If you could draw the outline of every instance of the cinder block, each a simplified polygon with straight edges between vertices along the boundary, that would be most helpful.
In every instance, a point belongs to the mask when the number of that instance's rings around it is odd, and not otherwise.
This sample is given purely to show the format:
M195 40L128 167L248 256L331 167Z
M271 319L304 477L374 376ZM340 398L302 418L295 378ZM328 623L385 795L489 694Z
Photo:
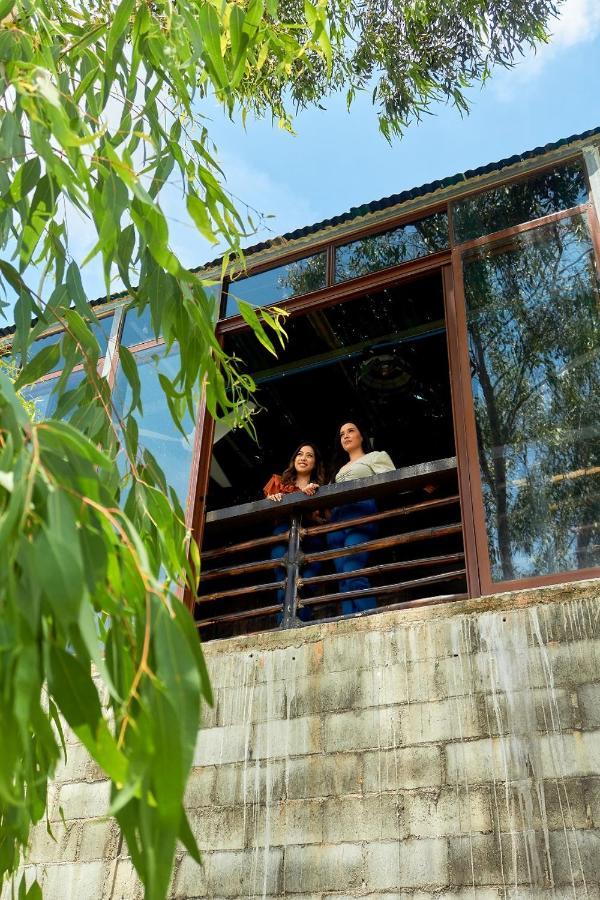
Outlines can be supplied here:
M320 844L323 840L323 800L291 800L281 803L268 804L257 808L248 808L246 819L246 847L280 846L304 844Z
M366 882L369 890L385 890L407 888L443 887L448 881L448 853L446 840L409 840L381 843L371 842L365 847L366 867Z
M365 705L362 690L361 677L364 673L357 670L347 672L343 678L339 677L338 673L325 673L320 675L303 677L298 679L295 684L288 684L288 690L289 712L290 716L309 716L361 707Z
M501 692L494 694L480 695L477 699L480 710L480 718L488 735L493 736L507 733L532 735L537 732L544 733L571 728L576 725L575 712L568 692L563 689L557 689L551 692L543 688L527 688L523 690L516 690L507 695Z
M408 748L398 748L394 750L368 753L364 754L364 793L379 793L383 791L399 791L422 787L436 787L442 783L442 757L440 749L434 746L416 746Z
M97 819L88 821L82 823L78 854L78 862L86 862L101 859L107 860L112 858L116 855L119 836L119 829L114 819Z
M402 819L403 799L401 795L389 794L383 794L364 797L345 797L326 800L323 807L324 843L329 844L358 841L379 841L389 839L401 839L405 834Z
M260 896L264 894L280 894L282 890L283 872L283 850L271 847L265 850L258 848L252 851L232 852L214 852L206 861L206 894L212 898L234 898Z
M217 726L218 700L219 693L217 689L213 688L214 696L214 701L212 706L203 700L201 705L200 726L202 728L211 728Z
M205 864L200 865L187 854L182 858L177 867L173 881L173 886L169 896L174 900L192 900L192 898L203 897L207 896Z
M516 831L524 829L524 810L527 810L526 828L536 831L570 829L586 829L594 826L593 811L600 811L600 796L591 797L588 791L585 779L574 778L566 779L548 779L542 782L530 779L498 785L493 795L495 827L502 832ZM599 779L589 779L593 782Z
M363 750L379 748L385 749L400 745L399 711L401 707L386 707L384 708L371 708L334 714L325 717L323 721L324 747L327 753L354 750Z
M255 759L277 758L318 753L322 750L321 731L321 719L316 716L279 720L255 724L253 728L252 750L251 756Z
M130 858L126 857L118 860L112 864L113 873L113 877L106 879L104 893L96 896L102 896L104 900L142 900L144 892L142 884L137 874Z
M540 890L547 886L547 876L545 856L543 848L543 836L530 834L526 836L520 831L510 834L476 834L449 838L449 875L451 884L462 885L474 884L478 888L483 885L534 884Z
M208 805L211 801L216 782L217 766L205 766L203 767L196 767L191 770L186 787L184 798L184 806L189 809L195 808Z
M239 805L234 807L227 807L211 806L200 808L189 813L190 825L198 843L200 850L204 852L211 852L217 850L242 850L245 846L245 808Z
M248 687L235 686L230 688L220 688L218 696L218 707L216 717L216 724L220 726L235 726L241 724L261 722L272 719L280 719L286 716L286 685L282 680L255 683Z
M448 784L501 782L507 778L512 781L529 777L525 755L512 752L510 741L504 738L487 738L447 744L444 749L446 760L446 775Z
M582 732L574 731L569 733L545 735L540 738L541 765L543 778L582 776L600 774L600 731L592 731Z
M102 780L105 776L101 769L92 759L85 747L79 743L67 744L67 760L61 753L61 760L57 767L54 780L59 783L74 781L92 780Z
M600 684L597 683L593 684L586 684L579 687L577 692L582 723L584 729L600 727Z
M456 697L450 700L421 703L412 703L402 708L400 715L400 723L403 745L434 742L444 742L482 735L484 733L480 725L477 708L470 697Z
M267 795L271 801L283 799L285 795L285 760L250 760L245 764L226 765L217 767L212 802L221 805L243 804L265 802Z
M286 848L285 861L284 890L287 895L305 892L334 890L348 891L358 886L361 882L363 871L362 847L358 844L338 844L340 845L300 846L290 846Z
M354 633L328 637L323 644L323 669L327 672L337 672L354 671L371 668L371 656L368 652L364 633L359 631Z
M561 830L550 833L550 854L553 878L557 884L566 885L581 885L599 880L600 832L596 830L583 830L569 831Z
M105 815L108 809L110 796L110 782L105 780L100 782L74 782L63 784L59 790L57 803L52 811L51 819L56 820L62 818L61 811L65 819L84 819L100 817Z
M72 822L65 824L61 821L51 822L51 835L48 831L45 821L41 821L31 829L29 850L26 855L27 863L34 863L75 862L81 826L81 821Z
M103 860L86 863L49 865L44 870L42 881L42 889L45 900L97 900L102 896L105 877L108 873L108 866Z
M229 762L243 761L250 753L250 731L248 727L242 726L231 726L229 727L218 727L207 729L203 729L199 732L193 760L193 766L221 765Z
M439 691L435 679L436 660L431 659L409 660L385 666L376 663L361 673L364 693L369 706L388 705L442 699L445 695Z
M363 778L362 757L357 754L333 754L324 756L318 755L287 760L286 777L287 798L294 799L328 797L361 793Z
M490 832L493 828L493 823L490 791L486 789L466 789L461 786L456 788L443 788L442 790L409 792L403 795L405 827L408 834L413 837L427 837L431 838L477 832Z
M589 639L585 638L572 643L556 644L545 648L548 658L555 686L565 686L573 688L586 683L592 683L600 679L600 638ZM542 672L540 686L545 686L547 682L546 672Z
M583 786L585 804L584 809L587 821L587 827L600 828L600 777L588 777L581 780L582 788Z

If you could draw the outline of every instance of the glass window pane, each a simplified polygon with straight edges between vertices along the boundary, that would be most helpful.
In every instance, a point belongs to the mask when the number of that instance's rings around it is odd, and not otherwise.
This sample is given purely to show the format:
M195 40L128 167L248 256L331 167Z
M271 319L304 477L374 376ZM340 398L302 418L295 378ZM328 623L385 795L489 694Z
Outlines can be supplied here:
M164 358L164 347L146 349L135 355L140 378L143 415L139 421L140 445L152 453L163 470L168 482L175 490L183 507L186 502L194 439L194 423L188 415L184 424L188 439L186 440L173 423L158 376L159 372L173 378L179 370L179 351L176 346ZM131 389L119 366L113 397L117 414L121 415L128 409L131 401Z
M25 387L22 392L23 396L26 400L32 400L35 405L35 414L38 419L50 418L54 415L59 397L52 392L58 380L57 378L33 384ZM70 374L67 384L65 388L65 392L73 389L79 385L83 379L85 373L81 370Z
M492 233L585 203L588 199L587 185L581 165L574 163L555 170L534 176L529 179L502 185L453 204L453 223L455 240L459 243Z
M448 236L448 218L446 212L440 212L413 223L409 223L387 232L372 236L340 246L336 250L335 280L339 282L393 266L446 249L449 243Z
M98 323L88 322L90 329L98 341L99 347L99 357L101 358L105 356L113 322L113 313L100 319ZM35 340L29 349L29 359L35 357L40 351L61 341L65 332L61 330ZM49 373L58 372L63 368L63 358L61 354L55 366Z
M40 351L61 341L64 335L64 331L58 331L58 332L45 336L33 342L28 351L29 360L37 355ZM63 366L63 359L61 355L51 372L57 372L61 370Z
M111 314L100 319L98 323L90 323L90 327L99 344L99 354L100 358L105 357L113 323L114 315Z
M144 308L140 315L136 309L129 310L126 315L121 338L121 343L126 346L130 346L155 340L157 338L152 327L150 306L149 305Z
M326 287L326 254L323 252L231 283L228 290L226 317L237 314L237 305L236 300L240 299L254 306L270 305Z
M592 245L585 217L577 216L521 235L508 245L488 249L464 259L464 275L473 392L492 575L495 581L545 575L600 565L600 297Z

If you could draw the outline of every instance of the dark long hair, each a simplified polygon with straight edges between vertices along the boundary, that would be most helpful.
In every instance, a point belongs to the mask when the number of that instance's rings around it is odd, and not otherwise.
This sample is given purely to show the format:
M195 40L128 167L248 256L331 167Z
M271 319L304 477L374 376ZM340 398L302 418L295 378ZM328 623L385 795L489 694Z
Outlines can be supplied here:
M342 419L336 430L331 456L330 473L330 481L335 482L335 477L340 468L349 461L348 455L341 446L340 435L340 431L342 424L351 423L355 425L360 433L362 438L362 447L364 452L368 453L373 451L372 441L368 435L368 426L366 422L359 417L350 414L347 418Z
M283 472L281 480L283 484L291 484L295 483L297 475L294 464L297 456L301 449L307 446L312 449L315 457L315 465L310 476L311 481L315 482L321 485L326 484L326 476L324 463L319 448L311 441L305 441L300 443L294 451L287 467Z

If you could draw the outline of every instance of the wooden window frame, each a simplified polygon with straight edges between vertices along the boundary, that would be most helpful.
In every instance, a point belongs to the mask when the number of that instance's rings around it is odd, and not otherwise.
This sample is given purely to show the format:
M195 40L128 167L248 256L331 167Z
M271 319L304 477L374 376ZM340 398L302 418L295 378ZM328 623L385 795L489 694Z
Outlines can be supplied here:
M533 588L600 577L600 567L502 582L492 582L484 510L470 373L462 261L464 253L481 247L511 242L516 236L580 214L587 217L598 267L600 259L600 225L594 207L594 197L584 156L584 148L577 148L572 153L463 192L447 200L424 206L328 240L321 240L259 264L249 270L247 277L323 251L327 254L327 287L277 304L293 317L324 309L394 285L401 285L437 271L442 277L453 425L458 472L461 513L469 597L479 597L511 590ZM453 203L507 185L525 181L576 161L581 164L590 195L586 203L459 244L454 241ZM338 283L334 281L336 248L371 235L381 234L444 210L448 213L449 249ZM186 514L186 524L201 547L204 529L205 502L208 485L215 424L208 413L204 395L200 399ZM250 329L240 315L220 319L216 326L217 338L222 345L226 335ZM195 598L187 590L181 594L191 612L195 606ZM222 287L221 310L226 300L228 283L226 279Z
M468 327L463 272L463 258L470 250L486 246L501 247L510 245L517 236L578 215L583 216L588 222L597 268L600 260L600 229L591 196L588 202L579 206L494 233L487 240L475 239L453 248L452 255L453 289L453 309L456 345L455 349L457 368L455 385L461 396L456 400L464 417L460 443L457 447L459 482L468 480L468 489L464 492L470 496L470 508L461 512L469 517L469 529L465 535L465 550L469 572L472 552L477 560L479 586L482 595L491 595L513 590L542 587L600 577L600 567L596 567L502 581L492 580L488 535L485 516L474 403L471 382L468 346Z

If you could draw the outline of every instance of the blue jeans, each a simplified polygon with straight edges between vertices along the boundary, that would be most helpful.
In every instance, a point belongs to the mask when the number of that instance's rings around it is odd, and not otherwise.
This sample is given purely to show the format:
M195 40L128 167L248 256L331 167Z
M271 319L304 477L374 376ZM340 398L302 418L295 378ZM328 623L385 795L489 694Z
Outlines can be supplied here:
M374 538L378 532L377 523L367 523L362 525L330 532L327 536L327 542L330 549L338 549L352 547ZM366 499L332 509L331 522L339 522L372 514L378 511L374 499ZM335 571L341 574L347 574L367 566L369 553L365 551L334 559ZM375 596L369 596L341 602L341 607L344 615L376 608L377 602ZM341 578L339 582L340 593L371 588L370 580L365 576Z
M304 552L316 552L322 549L321 540L317 537L304 539L303 548ZM321 563L312 563L303 567L302 572L302 577L307 578L317 576L321 571ZM286 543L272 545L270 559L281 559L286 555L288 547ZM301 621L310 621L313 617L311 607L302 607L296 612ZM273 530L273 535L284 534L288 529L288 524L283 522L276 525ZM274 569L274 579L278 581L286 579L286 570L282 567ZM282 589L278 589L276 593L277 602L283 604L286 592ZM282 613L278 613L276 617L277 625L282 622Z

